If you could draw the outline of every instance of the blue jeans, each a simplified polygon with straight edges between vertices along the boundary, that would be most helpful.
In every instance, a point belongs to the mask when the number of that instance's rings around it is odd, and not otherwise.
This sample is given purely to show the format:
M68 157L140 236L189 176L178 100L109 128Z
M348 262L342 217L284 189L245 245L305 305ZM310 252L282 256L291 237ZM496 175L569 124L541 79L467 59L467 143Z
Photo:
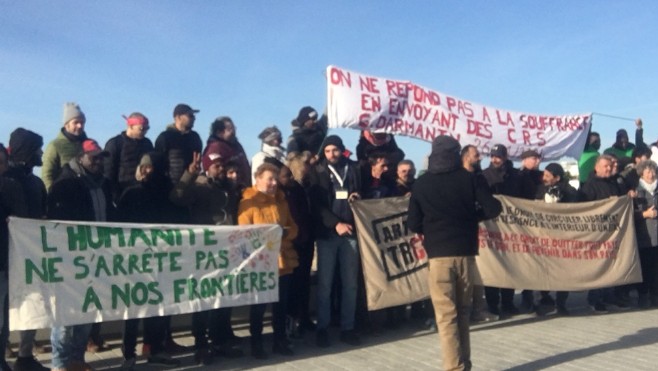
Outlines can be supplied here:
M346 331L354 329L357 288L357 281L359 261L359 252L356 238L351 237L334 236L326 239L317 239L317 246L318 288L317 293L318 311L318 329L327 329L330 323L331 290L337 261L339 262L341 287L341 330Z
M84 324L80 325L53 327L51 331L52 359L52 368L65 368L73 362L84 362L84 356L92 324Z

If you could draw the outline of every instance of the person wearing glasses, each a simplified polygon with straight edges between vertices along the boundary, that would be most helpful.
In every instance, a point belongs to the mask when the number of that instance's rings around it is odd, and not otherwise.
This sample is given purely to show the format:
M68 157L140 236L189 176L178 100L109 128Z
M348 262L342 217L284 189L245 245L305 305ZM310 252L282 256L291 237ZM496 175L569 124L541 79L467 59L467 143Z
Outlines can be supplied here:
M154 147L150 139L146 138L146 134L149 129L149 121L146 116L138 112L133 112L128 117L123 116L127 126L125 131L107 141L105 149L110 155L105 159L104 170L104 176L108 179L112 192L114 202L116 203L124 190L133 185L137 184L135 177L135 173L140 160L144 154L153 151Z

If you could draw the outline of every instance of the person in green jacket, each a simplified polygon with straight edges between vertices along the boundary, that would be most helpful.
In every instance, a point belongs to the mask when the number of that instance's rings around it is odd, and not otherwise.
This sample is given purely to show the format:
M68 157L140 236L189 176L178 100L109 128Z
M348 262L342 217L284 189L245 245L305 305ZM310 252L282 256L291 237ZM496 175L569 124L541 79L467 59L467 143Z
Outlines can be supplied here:
M579 179L581 186L587 181L590 175L593 171L597 157L600 155L599 150L601 145L601 141L599 133L595 132L590 132L585 148L578 161Z
M50 190L51 186L58 178L61 172L62 167L66 164L80 152L82 148L82 142L87 138L84 130L86 119L78 104L69 102L64 104L63 121L63 126L55 139L48 144L43 155L42 178L47 190Z

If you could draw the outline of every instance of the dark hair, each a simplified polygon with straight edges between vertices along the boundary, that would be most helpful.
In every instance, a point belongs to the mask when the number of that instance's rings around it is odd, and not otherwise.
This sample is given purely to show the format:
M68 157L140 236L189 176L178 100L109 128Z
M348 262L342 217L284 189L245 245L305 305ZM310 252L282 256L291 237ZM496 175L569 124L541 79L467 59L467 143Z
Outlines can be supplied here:
M384 158L384 159L388 159L388 155L386 152L380 151L373 151L368 154L368 162L370 166L373 166L377 164L378 160Z
M409 165L414 168L415 168L415 165L413 161L409 159L402 159L398 164L398 168L401 165Z
M233 122L231 118L227 116L222 116L217 118L211 123L210 132L210 136L214 136L218 131L220 132L224 131L226 126L226 122L231 122L233 125Z
M651 149L644 145L638 145L638 146L634 148L632 154L632 158L635 159L646 155L647 157L651 157L652 154Z
M469 144L463 147L460 153L460 157L463 159L468 153L471 148L473 148L477 150L477 147Z
M5 144L0 143L0 154L1 152L4 156L4 161L7 162L9 161L9 153L7 149L4 145Z

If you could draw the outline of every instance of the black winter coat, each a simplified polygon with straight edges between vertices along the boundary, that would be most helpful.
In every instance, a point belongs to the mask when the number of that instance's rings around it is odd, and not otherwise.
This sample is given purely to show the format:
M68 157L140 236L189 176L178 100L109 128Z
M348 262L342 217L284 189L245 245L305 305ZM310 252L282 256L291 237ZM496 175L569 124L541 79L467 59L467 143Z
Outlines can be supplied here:
M130 186L137 184L136 175L136 170L143 155L154 150L152 142L147 138L139 139L135 139L128 137L125 131L107 141L105 148L111 155L105 159L104 166L104 175L108 179L113 195L114 201L117 201L122 192Z
M427 172L417 179L412 190L408 213L407 223L411 231L424 235L424 246L430 258L456 256L473 256L478 254L478 222L483 219L490 219L496 217L502 210L501 203L495 199L483 183L478 181L475 174L469 172L461 167L454 170L440 173L434 172Z
M202 141L198 134L194 131L183 133L178 130L171 124L168 128L157 137L155 144L155 150L165 155L167 163L168 176L173 184L177 183L180 178L192 161L194 152L202 153Z

